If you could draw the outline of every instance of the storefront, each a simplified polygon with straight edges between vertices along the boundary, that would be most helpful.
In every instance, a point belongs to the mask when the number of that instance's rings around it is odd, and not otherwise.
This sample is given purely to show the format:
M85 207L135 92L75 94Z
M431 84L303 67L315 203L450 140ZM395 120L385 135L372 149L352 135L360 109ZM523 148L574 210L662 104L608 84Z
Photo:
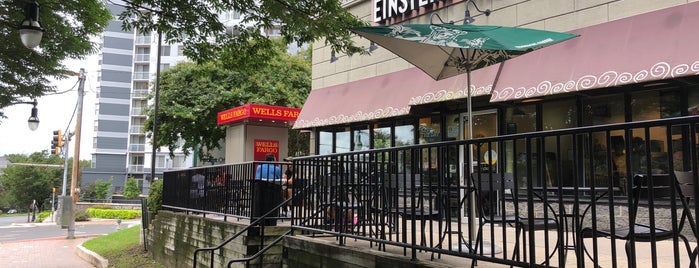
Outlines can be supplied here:
M536 51L503 63L475 71L472 75L473 138L657 119L699 114L699 53L696 49L699 39L695 29L699 22L699 3L673 4L631 0L613 1L587 6L575 6L572 1L510 1L506 4L500 1L482 0L475 2L481 10L492 9L492 15L477 15L475 24L506 25L578 33L579 38ZM436 81L380 47L369 56L341 56L335 61L330 60L329 47L314 46L313 89L293 128L311 130L314 154L328 154L469 138L467 130L465 75ZM601 138L589 146L588 155L610 148L614 151L610 161L598 162L600 174L590 174L590 179L619 184L626 180L627 165L632 165L633 172L641 172L649 168L660 173L675 170L688 170L683 152L691 145L687 129L673 129L671 138L661 129L651 129L650 133L632 133L632 142L625 133L612 133L612 139ZM436 12L443 17L457 17L467 9L463 1L430 1L429 5L404 12L391 18L378 0L365 1L349 1L346 6L359 17L372 18L375 23L386 24L408 22L424 22L429 13ZM533 150L546 156L540 159L564 165L544 164L543 172L559 174L573 171L572 155L563 150L552 152L545 150L547 142L577 146L574 141L547 140ZM501 150L525 151L524 144L514 144L506 148L479 148L484 154L475 156L474 169L500 169L505 173L519 168L517 161L497 163L497 155L509 153ZM652 159L636 159L634 146L651 146ZM673 158L674 167L663 166L669 156ZM606 173L608 162L613 165L615 172L611 175ZM546 176L535 176L543 179L535 184L550 183ZM356 42L370 46L367 40L358 38ZM631 141L634 147L624 146Z

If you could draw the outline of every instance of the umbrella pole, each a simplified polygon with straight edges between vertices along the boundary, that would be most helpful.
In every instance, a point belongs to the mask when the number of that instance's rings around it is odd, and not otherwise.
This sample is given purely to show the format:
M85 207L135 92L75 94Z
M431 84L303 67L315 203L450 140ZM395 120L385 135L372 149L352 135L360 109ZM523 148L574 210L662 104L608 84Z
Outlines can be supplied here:
M469 217L468 221L469 235L471 242L469 245L469 249L471 249L472 253L476 251L474 247L473 234L474 229L475 231L475 219L476 207L475 200L476 202L475 194L470 194L469 211ZM471 88L471 71L469 67L467 70L467 110L468 124L467 128L468 132L468 138L470 141L473 137L472 130L472 111ZM472 176L473 172L473 145L469 142L468 150L469 154L468 161L468 176ZM468 183L468 177L467 178L467 185Z

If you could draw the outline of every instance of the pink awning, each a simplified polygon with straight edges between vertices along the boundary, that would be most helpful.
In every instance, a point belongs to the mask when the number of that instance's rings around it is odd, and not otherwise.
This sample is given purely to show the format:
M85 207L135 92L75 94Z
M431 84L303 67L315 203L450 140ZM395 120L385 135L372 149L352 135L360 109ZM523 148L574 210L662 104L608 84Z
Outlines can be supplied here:
M299 129L356 122L367 121L404 115L409 113L411 105L415 105L438 102L467 97L466 87L467 79L465 74L437 81L415 67L405 70L329 87L312 90L308 97L294 126L295 129ZM491 86L498 70L499 64L472 72L472 96L490 95Z
M581 35L580 37L527 54L505 62L499 79L491 95L491 102L496 102L537 97L572 92L693 75L699 74L699 2L695 2L580 29L572 32Z

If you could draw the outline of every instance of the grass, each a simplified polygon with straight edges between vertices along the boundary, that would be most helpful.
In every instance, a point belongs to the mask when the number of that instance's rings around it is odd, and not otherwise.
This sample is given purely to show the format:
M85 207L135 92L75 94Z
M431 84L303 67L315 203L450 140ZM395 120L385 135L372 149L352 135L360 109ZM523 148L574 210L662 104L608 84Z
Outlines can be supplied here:
M143 246L139 244L140 224L132 227L114 232L107 235L94 238L83 243L84 247L109 260L109 267L118 267L122 268L137 267L145 267L162 268L163 266L152 259L149 253L144 251Z

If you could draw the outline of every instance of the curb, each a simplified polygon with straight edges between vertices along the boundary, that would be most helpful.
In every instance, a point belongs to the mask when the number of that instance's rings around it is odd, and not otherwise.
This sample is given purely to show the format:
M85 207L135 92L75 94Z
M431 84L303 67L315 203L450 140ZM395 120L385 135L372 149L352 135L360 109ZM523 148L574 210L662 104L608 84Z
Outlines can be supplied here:
M96 253L83 247L82 244L81 244L76 247L75 253L82 259L98 268L107 268L108 266L108 260Z

